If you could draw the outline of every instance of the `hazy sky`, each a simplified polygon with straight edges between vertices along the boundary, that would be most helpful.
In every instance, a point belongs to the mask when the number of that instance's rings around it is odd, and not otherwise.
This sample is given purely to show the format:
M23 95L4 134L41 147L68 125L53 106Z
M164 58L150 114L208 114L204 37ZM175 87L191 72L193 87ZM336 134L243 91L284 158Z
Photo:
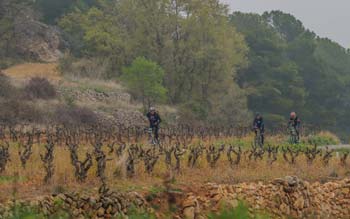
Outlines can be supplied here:
M322 37L327 37L337 42L347 48L350 48L350 0L220 0L225 3L229 4L231 9L235 11L250 12L262 13L263 12L278 9L292 14L302 21L306 27Z

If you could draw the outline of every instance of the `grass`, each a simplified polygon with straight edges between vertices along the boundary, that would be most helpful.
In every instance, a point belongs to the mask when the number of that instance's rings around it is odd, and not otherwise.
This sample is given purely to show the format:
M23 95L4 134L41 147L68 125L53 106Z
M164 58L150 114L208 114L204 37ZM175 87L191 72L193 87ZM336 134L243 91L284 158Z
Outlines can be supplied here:
M309 136L303 139L303 142L307 144L315 145L320 146L333 145L337 145L341 143L340 139L335 135L332 133L324 131L321 132L314 135Z
M38 211L37 209L32 207L24 206L17 204L15 204L10 210L10 215L7 216L6 219L70 219L72 218L70 214L62 210L59 210L55 213L49 216L46 216Z
M251 213L250 214L249 209L243 202L239 202L238 206L235 208L225 208L221 209L218 213L210 213L207 215L208 219L254 219L267 219L271 218L269 215L260 213Z
M16 181L20 182L24 182L27 181L26 177L20 176L19 177L17 180L15 176L1 176L0 174L0 184L5 183L11 183Z
M230 167L225 153L223 153L215 168L210 168L207 162L204 153L199 159L194 169L187 167L187 154L182 158L181 165L181 172L175 175L176 180L174 183L175 187L182 188L184 185L189 186L196 186L207 182L220 183L234 183L256 181L268 181L288 175L295 175L302 179L310 181L315 181L329 177L335 170L339 177L346 177L349 166L343 167L339 165L339 160L334 156L330 162L330 166L324 166L320 158L317 159L312 166L307 165L306 158L302 155L299 156L295 165L291 165L285 162L280 153L277 161L271 165L268 164L266 154L263 160L253 161L249 161L246 153L242 158L241 162L238 166ZM4 192L2 197L10 197L11 193L9 190L13 181L13 175L16 171L22 179L18 181L19 187L18 195L24 197L41 194L53 193L59 187L63 187L67 190L84 190L85 188L96 189L99 185L99 180L95 177L96 167L96 162L89 171L86 183L79 184L74 177L74 170L70 162L70 156L69 152L65 146L57 146L55 149L55 156L54 160L55 172L50 184L44 185L42 181L45 174L40 156L44 151L43 145L34 145L32 155L28 161L26 169L22 169L18 153L18 148L13 146L10 149L11 160L5 170L0 179L0 190ZM136 174L134 178L129 179L123 174L117 177L113 174L119 159L114 154L108 155L108 149L104 147L105 152L108 158L106 170L107 181L109 185L119 190L126 191L134 190L148 193L157 192L161 189L164 177L168 172L164 162L164 156L161 156L155 167L154 173L150 175L146 174L143 162L136 163ZM79 149L79 153L80 159L85 158L85 153L94 151L92 146L82 144ZM231 139L222 141L236 141L249 146L249 136L240 140ZM214 140L210 143L215 143Z
M57 70L57 64L55 63L25 63L17 65L16 65L5 70L4 69L4 73L14 79L19 80L24 80L29 79L33 77L44 77L51 81L58 81L62 79L59 72Z

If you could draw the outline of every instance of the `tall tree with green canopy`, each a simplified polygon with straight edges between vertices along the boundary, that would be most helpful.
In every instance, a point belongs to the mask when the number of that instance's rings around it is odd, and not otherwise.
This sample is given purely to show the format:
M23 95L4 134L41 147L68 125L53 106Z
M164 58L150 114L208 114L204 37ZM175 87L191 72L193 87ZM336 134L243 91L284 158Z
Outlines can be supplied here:
M263 17L257 14L246 14L237 12L230 16L231 23L244 35L250 49L248 56L250 62L248 68L242 69L239 73L238 81L241 87L248 91L248 105L250 109L256 112L258 111L264 114L266 118L267 124L278 124L284 120L284 114L291 110L301 110L305 104L306 92L304 86L303 79L300 75L297 64L288 59L286 50L288 46L287 42L280 35Z
M34 7L41 13L43 21L49 24L56 24L57 21L64 15L74 10L82 10L80 11L88 10L90 7L98 5L98 0L35 0L34 3Z
M223 108L222 103L234 105L236 101L241 103L236 108L246 112L245 96L241 89L237 86L234 80L238 69L246 64L245 57L247 50L243 37L227 21L228 9L217 0L152 0L148 1L140 0L127 0L113 1L101 0L98 8L91 8L85 12L73 12L61 19L60 25L65 31L70 36L77 42L81 42L84 53L76 54L84 56L98 55L104 57L111 57L116 66L115 76L120 76L121 66L130 65L135 58L142 56L159 64L166 71L164 85L168 90L169 103L182 105L187 108L192 105L197 107L189 110L195 114L200 111L202 121L207 121L209 114ZM219 113L223 122L225 117L230 116L225 113ZM218 101L223 96L228 99L224 101Z

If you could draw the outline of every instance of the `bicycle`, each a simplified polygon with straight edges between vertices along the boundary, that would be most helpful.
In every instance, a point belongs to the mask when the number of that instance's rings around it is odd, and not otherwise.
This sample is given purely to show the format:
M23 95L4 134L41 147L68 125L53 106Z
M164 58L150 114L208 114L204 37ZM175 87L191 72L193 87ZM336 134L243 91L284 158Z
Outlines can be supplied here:
M255 147L258 146L261 148L263 148L263 138L262 134L263 135L260 129L258 128L254 128L255 133L256 135L255 134L254 145Z
M152 145L158 145L160 144L159 140L155 138L155 128L149 128L147 129L148 137L148 142Z
M289 142L291 144L298 144L299 142L299 138L298 133L295 127L291 126L289 126L289 135L290 133Z

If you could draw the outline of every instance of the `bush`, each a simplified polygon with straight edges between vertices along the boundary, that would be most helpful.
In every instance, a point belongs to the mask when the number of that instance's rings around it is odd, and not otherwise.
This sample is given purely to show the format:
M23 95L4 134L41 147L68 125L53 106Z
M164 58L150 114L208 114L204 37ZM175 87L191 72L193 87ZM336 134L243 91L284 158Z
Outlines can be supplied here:
M321 132L315 135L308 136L304 141L304 143L308 143L308 144L320 146L331 145L337 145L341 143L340 139L334 134L330 132L324 131Z
M0 101L0 122L4 124L8 124L29 123L35 122L37 123L43 121L43 116L42 112L33 105L14 98L6 100L4 100Z
M61 124L67 126L82 126L87 125L85 126L90 126L94 125L98 123L98 115L89 109L81 107L71 106L59 106L56 110L55 115L55 119L58 124Z
M31 79L30 80L24 89L25 94L28 98L35 99L42 99L46 100L55 98L57 94L55 89L54 86L45 78L35 77Z

